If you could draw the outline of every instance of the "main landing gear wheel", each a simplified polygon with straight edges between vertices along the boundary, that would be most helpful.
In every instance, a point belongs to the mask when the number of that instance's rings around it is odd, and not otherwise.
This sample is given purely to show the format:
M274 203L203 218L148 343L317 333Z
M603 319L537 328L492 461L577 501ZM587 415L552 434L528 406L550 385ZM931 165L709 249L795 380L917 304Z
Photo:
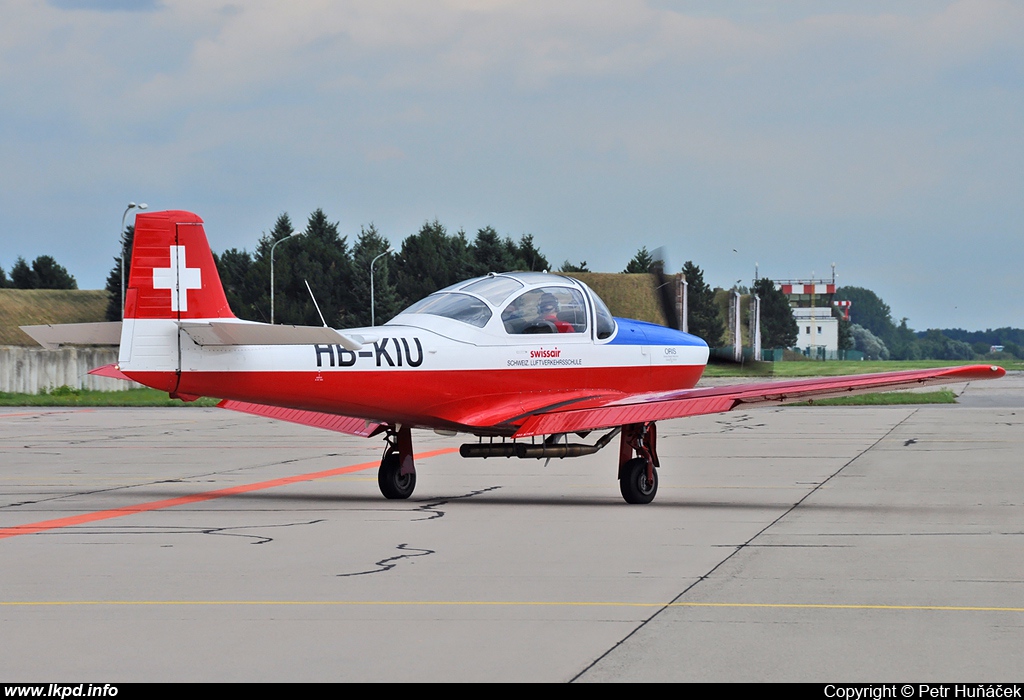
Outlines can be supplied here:
M636 458L627 462L623 467L623 475L619 482L621 494L626 502L632 504L646 504L652 502L657 492L658 484L658 477L657 470L653 470L653 479L648 479L648 467L646 458Z
M382 460L378 473L378 483L381 493L388 499L407 499L412 495L416 482L416 473L401 475L401 463L398 451L388 453Z

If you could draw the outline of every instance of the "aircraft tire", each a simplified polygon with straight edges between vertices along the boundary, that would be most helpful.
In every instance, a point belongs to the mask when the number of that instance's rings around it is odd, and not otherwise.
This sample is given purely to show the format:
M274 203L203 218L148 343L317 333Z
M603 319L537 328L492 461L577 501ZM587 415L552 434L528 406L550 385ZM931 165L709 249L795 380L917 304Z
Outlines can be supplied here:
M416 474L401 475L401 465L398 452L392 452L383 457L378 473L378 483L380 491L384 497L390 500L406 499L410 497L415 489L416 481Z
M625 501L631 504L646 504L653 501L657 492L658 484L658 473L655 469L653 481L649 481L647 477L647 461L643 458L635 458L625 464L623 470L623 477L619 479L620 491Z

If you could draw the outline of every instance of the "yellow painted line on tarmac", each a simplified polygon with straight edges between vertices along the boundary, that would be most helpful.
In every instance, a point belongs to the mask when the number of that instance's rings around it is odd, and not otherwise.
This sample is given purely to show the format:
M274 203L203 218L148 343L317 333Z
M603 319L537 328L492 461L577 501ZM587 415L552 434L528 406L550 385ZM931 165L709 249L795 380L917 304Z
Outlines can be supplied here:
M87 601L0 601L0 607L117 606L306 606L363 607L370 606L393 607L615 607L630 608L723 608L770 609L874 610L903 611L974 612L1001 612L1024 613L1024 607L912 605L857 604L773 603L683 602L674 603L606 601L344 601L322 600L293 601L285 600L232 600L210 601L165 600L145 601Z

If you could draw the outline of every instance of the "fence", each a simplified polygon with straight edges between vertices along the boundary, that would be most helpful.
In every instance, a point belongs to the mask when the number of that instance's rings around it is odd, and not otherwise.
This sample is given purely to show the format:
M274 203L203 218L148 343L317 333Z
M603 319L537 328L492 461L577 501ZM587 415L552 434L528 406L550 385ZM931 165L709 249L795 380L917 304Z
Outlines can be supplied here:
M35 394L65 385L73 388L114 391L140 387L137 383L87 374L90 369L117 362L117 348L78 348L72 347L53 350L15 346L0 346L0 392Z

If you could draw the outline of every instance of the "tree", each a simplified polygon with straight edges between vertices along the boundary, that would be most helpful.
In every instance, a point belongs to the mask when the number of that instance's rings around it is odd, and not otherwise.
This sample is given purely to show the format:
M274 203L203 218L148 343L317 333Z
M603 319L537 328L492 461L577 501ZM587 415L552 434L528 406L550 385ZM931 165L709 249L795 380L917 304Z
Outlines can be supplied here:
M260 291L256 284L256 279L253 273L253 260L249 253L243 249L230 248L217 257L215 253L214 258L221 280L229 306L238 317L250 320L258 320L253 302L260 296Z
M353 249L352 255L353 261L352 290L355 303L353 309L357 326L371 326L371 311L370 266L377 256L382 255L373 266L373 294L374 310L373 319L378 325L388 320L401 310L402 304L395 285L392 280L393 254L382 254L390 247L388 242L376 229L372 223L367 227L362 227Z
M890 351L890 355L892 359L901 360L915 360L923 358L922 349L914 331L907 326L908 319L904 317L901 321L900 325L896 327L890 338L886 343Z
M532 234L523 234L520 239L517 249L517 256L520 262L517 268L527 271L541 271L548 270L550 266L548 261L544 255L534 246L534 238Z
M639 249L623 271L625 273L648 273L654 262L653 256L648 251L645 246Z
M409 236L403 241L400 254L395 261L396 283L399 294L405 304L412 303L440 289L473 276L476 264L463 231L449 237L445 228L436 219L432 222L425 222L418 233Z
M872 291L864 288L843 286L836 290L836 300L848 300L852 302L850 309L851 321L870 331L888 345L893 341L896 331L896 326L892 320L890 307Z
M920 349L921 357L925 359L955 360L972 359L975 353L970 345L964 341L950 339L937 329L929 329L923 337L917 339L917 343Z
M306 287L307 280L327 324L333 327L349 327L355 322L354 305L351 288L352 264L346 237L340 236L337 223L329 221L322 209L317 209L310 215L304 235L291 246L290 257L292 267L285 290L286 303L297 320L290 323L310 325L321 325L320 317Z
M884 342L869 330L857 324L851 324L851 331L855 344L856 349L864 353L868 360L888 360L890 355L889 351Z
M245 314L265 322L270 320L270 266L272 249L274 260L274 322L301 325L321 325L321 319L306 287L307 280L327 324L333 327L346 327L354 321L351 290L351 261L346 238L339 234L337 223L329 221L323 210L318 208L309 217L304 234L273 249L275 243L290 237L294 230L287 213L279 216L272 231L261 236L254 252L246 283L240 287L244 297L252 299Z
M838 347L842 350L850 350L854 349L854 342L851 330L851 322L847 320L841 315L838 316Z
M762 347L771 348L786 348L795 346L798 338L798 327L786 296L781 290L777 289L773 281L767 278L762 278L755 282L753 292L761 299L761 341Z
M134 225L128 225L122 240L121 257L114 257L115 264L108 275L105 288L108 294L108 302L105 315L106 321L122 321L122 300L121 281L122 259L130 264L134 234ZM127 286L129 280L129 269L125 268L124 281Z
M58 264L52 256L46 255L40 255L32 262L32 270L36 278L37 288L42 289L77 289L77 282L64 266Z
M37 288L37 280L35 274L23 257L19 256L11 270L11 280L13 288L22 289L33 289Z
M2 267L0 267L0 288L10 287L11 283L8 281L6 273Z
M502 240L497 232L492 227L488 226L479 230L471 247L474 260L473 275L483 275L489 272L501 272L510 271L519 267L514 243L510 239Z
M559 269L560 272L567 273L582 273L591 272L589 269L585 260L581 261L578 265L571 264L567 258L563 263Z
M491 272L514 271L539 271L548 269L548 261L534 245L533 236L524 234L518 244L509 237L502 238L491 226L479 229L470 249L474 263L470 274L481 275Z
M704 281L702 269L691 261L687 261L681 270L687 282L688 332L703 338L711 347L716 347L721 340L725 327L716 304L713 290Z

